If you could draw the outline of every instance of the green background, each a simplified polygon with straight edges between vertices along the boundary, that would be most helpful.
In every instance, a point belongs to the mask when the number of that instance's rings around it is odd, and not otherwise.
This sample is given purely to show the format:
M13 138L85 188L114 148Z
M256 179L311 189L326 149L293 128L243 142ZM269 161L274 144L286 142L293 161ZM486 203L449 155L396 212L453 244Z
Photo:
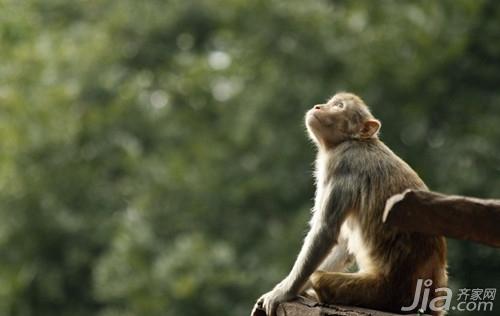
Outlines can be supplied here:
M433 191L482 197L500 197L500 1L449 0L445 1L246 1L242 0L112 1L0 1L0 315L248 315L255 299L286 275L298 251L307 226L314 189L311 171L315 152L304 131L303 116L307 109L343 89L361 95L382 122L381 138L419 173ZM497 288L500 284L500 251L468 242L449 240L450 285L454 288ZM493 312L449 313L453 315L494 315L498 305Z

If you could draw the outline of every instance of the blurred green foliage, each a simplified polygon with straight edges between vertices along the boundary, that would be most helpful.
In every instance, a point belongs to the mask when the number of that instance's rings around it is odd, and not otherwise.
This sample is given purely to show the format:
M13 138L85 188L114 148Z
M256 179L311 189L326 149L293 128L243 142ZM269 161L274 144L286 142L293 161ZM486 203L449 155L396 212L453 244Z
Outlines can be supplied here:
M303 1L183 0L161 1L66 1L62 0L24 1L2 0L0 6L0 315L248 315L255 298L283 277L293 262L305 231L314 188L310 169L315 153L305 136L302 117L306 109L342 89L361 94L384 125L381 138L420 173L432 189L442 192L500 198L500 3L496 1ZM450 241L450 274L452 287L484 288L500 286L499 251L467 242Z

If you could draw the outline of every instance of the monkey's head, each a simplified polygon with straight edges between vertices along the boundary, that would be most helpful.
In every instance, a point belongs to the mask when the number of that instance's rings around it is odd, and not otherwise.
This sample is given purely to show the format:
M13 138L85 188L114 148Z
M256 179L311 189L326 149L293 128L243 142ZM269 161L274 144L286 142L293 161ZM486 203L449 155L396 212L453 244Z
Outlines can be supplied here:
M362 99L355 95L350 93L341 92L336 94L326 103L313 106L306 114L305 120L309 136L318 146L326 148L334 147L344 141L352 139L365 140L377 138L381 123L375 119Z

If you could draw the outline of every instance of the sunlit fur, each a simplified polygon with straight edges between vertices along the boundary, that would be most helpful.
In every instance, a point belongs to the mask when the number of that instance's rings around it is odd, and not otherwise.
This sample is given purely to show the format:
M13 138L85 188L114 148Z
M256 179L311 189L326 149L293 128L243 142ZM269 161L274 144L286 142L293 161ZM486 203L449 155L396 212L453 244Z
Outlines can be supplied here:
M314 107L306 115L306 124L309 135L318 148L315 175L317 187L315 205L310 228L326 225L317 221L327 221L328 230L323 234L334 234L337 244L316 272L312 274L310 281L320 302L360 306L402 313L400 307L412 305L416 283L419 278L433 280L429 302L434 296L434 289L447 285L446 264L446 246L444 238L400 231L382 224L382 216L386 200L393 195L408 189L428 190L426 185L412 169L389 149L377 136L380 125L360 98L350 93L341 93L334 96L327 104ZM359 269L356 273L340 272L349 261L350 254L354 256ZM343 102L343 108L333 109L333 102ZM324 264L330 261L336 264Z

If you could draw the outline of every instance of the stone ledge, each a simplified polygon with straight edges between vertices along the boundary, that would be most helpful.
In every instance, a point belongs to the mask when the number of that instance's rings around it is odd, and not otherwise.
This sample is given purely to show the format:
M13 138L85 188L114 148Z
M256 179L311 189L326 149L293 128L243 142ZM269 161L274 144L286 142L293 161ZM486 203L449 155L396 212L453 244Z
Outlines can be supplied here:
M277 310L277 316L398 316L403 314L397 314L386 312L368 309L357 307L322 304L304 297L300 297L293 301L280 304ZM259 310L252 316L266 316L264 311ZM418 314L409 314L413 316Z

